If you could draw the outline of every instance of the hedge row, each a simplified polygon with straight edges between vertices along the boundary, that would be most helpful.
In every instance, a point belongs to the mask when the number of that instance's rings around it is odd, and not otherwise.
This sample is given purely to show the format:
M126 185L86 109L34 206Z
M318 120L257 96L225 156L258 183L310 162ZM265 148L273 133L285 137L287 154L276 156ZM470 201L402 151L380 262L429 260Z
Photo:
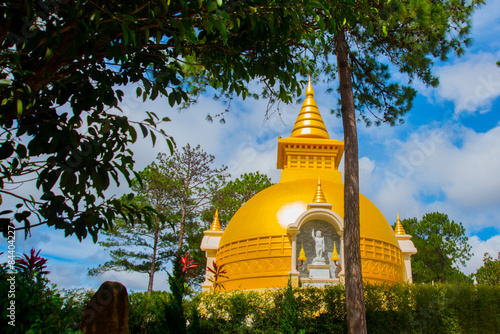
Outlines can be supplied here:
M189 324L187 332L204 334L215 333L346 333L345 291L343 286L330 286L323 289L313 288L279 289L281 290L220 292L199 295L186 302L185 309ZM424 285L395 284L391 285L365 285L365 301L369 333L500 333L500 287L495 286L453 285ZM131 333L168 333L168 323L163 323L162 304L168 302L168 293L157 293L149 298L144 294L131 294L130 323Z

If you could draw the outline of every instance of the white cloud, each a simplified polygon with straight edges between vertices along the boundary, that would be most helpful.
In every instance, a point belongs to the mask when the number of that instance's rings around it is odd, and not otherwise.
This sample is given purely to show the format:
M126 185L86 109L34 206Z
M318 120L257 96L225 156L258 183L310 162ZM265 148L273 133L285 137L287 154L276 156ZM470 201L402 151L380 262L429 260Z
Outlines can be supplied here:
M403 140L391 137L376 142L389 158L379 158L373 159L376 166L371 173L360 172L360 185L363 193L374 202L389 220L393 221L397 211L402 219L415 217L419 219L426 213L438 211L448 214L450 219L463 224L468 236L489 227L500 228L500 212L497 207L500 202L500 178L498 174L500 167L500 124L485 133L478 133L459 124L454 125L449 122L444 124L436 122L416 129ZM475 256L466 269L470 273L472 269L476 270L482 260L483 248L489 245L494 248L495 242L500 244L498 236L483 243L476 237L471 237L471 243L476 242Z
M370 190L366 194L382 211L389 220L393 221L397 211L402 219L415 217L419 219L426 213L438 211L448 214L449 218L464 225L468 236L488 227L500 228L500 213L497 206L500 201L500 137L500 124L485 133L478 133L461 125L449 123L435 123L419 127L404 140L390 137L380 140L381 149L389 153L389 159L373 160L376 166L371 173L363 172L360 168L361 188ZM497 254L500 249L500 234L483 241L476 236L468 238L474 255L463 270L466 274L474 273L481 265L484 253Z
M492 257L496 259L497 255L500 251L500 235L497 235L485 241L480 240L477 236L473 236L469 239L469 243L472 247L472 253L474 254L468 262L466 267L461 269L465 274L469 274L474 273L483 265L483 259L484 253L489 253Z
M497 49L499 45L497 36L500 29L500 1L487 1L486 5L482 6L477 10L473 16L473 27L471 35L474 36L474 41L478 41L482 42L485 40L494 48L496 45Z
M367 157L363 157L359 159L359 169L360 175L364 175L366 174L368 175L372 173L375 167L375 163Z
M104 273L101 275L96 277L92 277L93 285L98 287L105 281L116 281L121 283L127 288L128 292L133 291L146 291L148 286L148 275L135 272L116 272L110 271ZM162 272L159 272L155 274L153 285L153 290L158 291L166 291L170 289L167 282L168 277L166 273Z
M453 149L443 152L443 162L440 174L448 179L448 184L443 188L449 198L458 204L464 206L480 208L497 207L500 200L500 177L497 176L500 169L500 127L497 127L483 134L478 134L472 131L465 132L464 144L461 149Z
M452 101L455 105L455 113L458 114L465 112L471 113L476 112L486 112L490 110L493 100L500 95L500 69L496 66L496 62L500 59L500 53L486 53L482 52L468 56L463 60L450 65L446 65L436 68L436 73L440 80L440 84L437 89L433 90L431 94L435 96L438 100L445 100ZM429 88L427 95L431 92Z

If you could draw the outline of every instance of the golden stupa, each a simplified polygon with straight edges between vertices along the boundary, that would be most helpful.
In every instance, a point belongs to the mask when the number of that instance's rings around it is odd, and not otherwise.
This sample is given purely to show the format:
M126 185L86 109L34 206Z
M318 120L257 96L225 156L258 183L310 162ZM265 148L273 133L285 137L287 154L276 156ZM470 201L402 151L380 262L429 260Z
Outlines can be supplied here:
M219 280L226 290L286 287L289 277L296 286L299 280L305 285L320 286L342 282L344 278L343 248L344 186L338 169L344 150L344 142L330 138L314 98L314 93L310 81L306 90L306 97L289 138L278 138L277 168L282 169L280 182L258 193L240 208L223 231L206 230L201 249L207 252L207 267L212 267L214 261L225 269L227 278ZM388 221L373 203L360 194L360 243L363 279L372 282L396 282L411 281L411 264L410 256L416 252L410 239L399 227L397 236ZM202 287L205 291L211 289L210 274L208 270L206 280ZM332 258L341 260L334 265Z

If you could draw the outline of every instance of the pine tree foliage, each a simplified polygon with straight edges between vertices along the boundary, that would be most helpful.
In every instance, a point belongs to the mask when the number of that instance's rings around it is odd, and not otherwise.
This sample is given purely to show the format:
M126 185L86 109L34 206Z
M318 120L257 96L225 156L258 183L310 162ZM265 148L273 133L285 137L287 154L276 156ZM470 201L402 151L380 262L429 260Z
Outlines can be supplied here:
M173 151L174 140L157 127L169 118L144 111L144 120L140 122L131 121L125 115L132 98L125 96L123 86L137 84L136 95L144 100L165 96L171 106L180 105L198 94L189 86L189 74L200 74L198 82L217 91L246 98L251 95L247 84L253 80L262 80L276 99L290 103L292 94L301 90L301 80L296 74L310 72L313 61L293 51L298 48L305 32L302 28L304 20L295 4L284 1L273 3L262 0L227 2L216 0L136 1L126 2L113 0L104 2L61 0L47 1L29 0L25 1L7 0L0 9L1 20L0 27L0 128L0 196L19 202L20 208L15 216L11 210L3 210L0 224L4 233L14 217L16 228L25 230L28 237L31 226L47 225L83 239L89 235L96 241L99 229L108 229L117 216L131 221L140 217L153 220L154 212L124 205L118 200L104 195L111 183L119 184L120 174L130 183L134 176L134 157L128 147L141 137L150 137L154 145L160 135ZM43 194L31 197L18 190L19 184L33 182Z
M113 228L104 232L106 239L98 243L110 251L111 260L95 268L89 269L89 275L98 275L106 271L130 271L149 274L148 295L152 293L155 273L164 268L167 260L173 256L177 237L172 231L171 225L159 219L149 223L139 220L133 225L122 219L115 221ZM125 195L120 199L125 203L133 203L139 206L150 206L163 216L170 215L167 206L169 195L167 185L171 182L161 171L158 163L154 162L138 173L141 181L134 179L132 183L132 188L137 195L133 197Z
M480 267L474 275L476 279L478 284L500 285L500 252L499 252L496 260L489 253L485 253L483 259L483 266Z
M171 220L175 222L174 231L178 236L178 251L181 251L184 240L184 236L189 225L195 225L198 229L199 215L207 211L214 196L225 184L226 179L229 175L225 166L220 167L215 167L215 157L203 151L199 145L193 149L189 144L177 151L172 155L160 154L158 159L166 178L170 181L167 187L169 195L168 209L173 215Z
M306 8L318 24L309 41L313 51L322 65L317 72L326 74L329 81L338 79L338 92L340 97L336 113L343 121L345 148L344 227L345 267L348 332L358 334L367 333L363 291L360 252L359 199L359 162L356 122L362 120L368 125L386 123L394 125L403 121L403 115L411 109L416 92L410 85L414 79L420 79L425 85L436 86L439 80L431 73L435 61L445 60L453 50L458 56L464 52L464 47L470 42L467 37L470 30L472 13L484 0L463 1L405 0L397 1L347 0L338 2L318 1L313 3L317 10ZM408 79L403 84L391 79L391 70L397 70Z
M100 245L110 250L111 260L88 271L90 275L96 275L109 270L122 271L131 271L149 274L148 294L152 292L155 273L161 270L167 269L167 260L172 258L180 250L186 250L192 253L198 262L203 262L204 258L203 253L199 250L204 227L201 215L207 208L214 194L224 183L226 178L225 167L219 168L213 167L214 157L204 152L199 146L192 148L188 145L180 150L176 150L173 155L159 154L157 161L152 163L139 173L141 182L134 180L132 189L137 193L133 198L127 195L122 197L122 201L131 202L139 207L149 206L164 217L150 223L139 221L133 225L124 220L116 221L113 229L104 232L108 239L99 242ZM194 280L200 281L202 269L196 268Z
M412 236L412 240L418 251L412 258L412 262L413 282L418 283L445 282L450 283L467 280L462 277L466 276L460 272L456 267L460 265L464 266L466 262L472 255L465 229L461 222L457 223L449 219L448 215L437 212L425 214L419 221L417 218L405 219L401 221L406 233Z

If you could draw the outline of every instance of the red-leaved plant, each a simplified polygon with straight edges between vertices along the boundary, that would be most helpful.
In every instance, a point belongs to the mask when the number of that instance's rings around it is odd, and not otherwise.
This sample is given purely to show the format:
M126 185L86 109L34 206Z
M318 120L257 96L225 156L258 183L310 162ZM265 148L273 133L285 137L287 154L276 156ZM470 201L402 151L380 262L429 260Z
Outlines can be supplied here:
M33 248L32 248L29 255L23 252L23 257L17 257L16 260L15 267L19 273L23 274L30 279L34 278L36 274L43 275L49 274L51 272L45 270L48 259L39 256L41 250L37 251Z
M224 274L227 274L227 270L223 269L224 265L218 266L214 260L213 265L213 269L209 267L206 268L214 275L208 279L212 284L214 291L225 289L224 285L218 281L222 278L227 278L229 277Z
M189 253L187 253L183 256L179 255L180 265L181 263L182 269L182 275L185 276L192 273L189 273L189 270L190 271L198 267L199 267L200 264L199 263L195 263L193 259L191 258L190 257Z

